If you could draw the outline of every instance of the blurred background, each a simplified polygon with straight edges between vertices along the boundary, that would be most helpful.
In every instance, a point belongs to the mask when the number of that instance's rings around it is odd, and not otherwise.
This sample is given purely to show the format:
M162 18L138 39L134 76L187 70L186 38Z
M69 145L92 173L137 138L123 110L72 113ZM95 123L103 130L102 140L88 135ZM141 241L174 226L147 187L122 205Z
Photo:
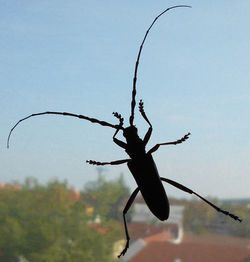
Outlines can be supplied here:
M204 196L230 208L244 208L238 214L249 218L249 145L250 141L248 136L249 122L248 118L250 94L249 87L250 47L249 16L250 4L247 0L237 1L170 1L144 2L100 1L10 1L0 0L0 103L1 107L0 124L1 185L3 192L12 188L13 208L1 214L2 222L13 217L10 228L18 221L16 198L25 203L19 194L31 190L42 190L42 198L54 202L45 193L51 184L57 183L69 193L73 189L83 196L89 182L93 187L99 183L118 183L121 178L126 194L118 202L120 217L111 219L121 219L122 205L136 185L125 164L101 169L86 164L85 160L110 161L127 158L125 152L112 142L113 129L74 118L48 115L29 119L18 126L13 132L8 150L6 144L9 131L18 120L33 113L48 111L62 111L80 114L117 124L112 112L117 111L124 117L126 127L129 119L133 73L138 50L147 28L158 14L169 6L180 4L192 5L192 9L186 8L173 9L160 18L150 32L143 50L138 71L137 100L143 99L146 113L153 126L153 133L147 147L148 151L154 144L177 140L188 132L192 133L191 138L181 145L162 147L153 155L160 175L177 181ZM168 195L184 208L180 213L182 224L187 202L196 200L168 184L166 190ZM51 261L46 258L26 256L34 252L16 248L15 258L33 261ZM149 127L139 113L136 105L135 123L142 138ZM87 215L82 221L92 220L102 213L95 206L91 220ZM233 231L244 232L249 236L249 226ZM84 212L95 204L82 204ZM224 235L231 234L229 229L222 229ZM196 215L204 213L198 210L190 212ZM192 219L186 229L191 230ZM24 194L27 201L33 197ZM208 230L212 220L206 223ZM6 259L3 261L13 261L13 257ZM61 191L53 187L53 192ZM26 209L25 214L32 216ZM110 252L104 249L103 254Z

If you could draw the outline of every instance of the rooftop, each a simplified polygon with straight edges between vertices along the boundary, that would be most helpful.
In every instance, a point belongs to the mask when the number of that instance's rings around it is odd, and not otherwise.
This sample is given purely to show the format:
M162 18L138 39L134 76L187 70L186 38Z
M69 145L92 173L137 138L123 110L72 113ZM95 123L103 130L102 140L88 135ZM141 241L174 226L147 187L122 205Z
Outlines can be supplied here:
M159 237L154 239L154 241L148 241L148 238L143 239L145 244L143 248L136 254L130 259L125 261L134 262L150 262L153 260L159 262L173 262L175 261L186 262L244 262L249 260L250 256L250 239L233 238L227 237L210 236L206 236L202 237L193 235L184 235L184 241L180 244L174 244ZM153 240L153 237L150 239Z

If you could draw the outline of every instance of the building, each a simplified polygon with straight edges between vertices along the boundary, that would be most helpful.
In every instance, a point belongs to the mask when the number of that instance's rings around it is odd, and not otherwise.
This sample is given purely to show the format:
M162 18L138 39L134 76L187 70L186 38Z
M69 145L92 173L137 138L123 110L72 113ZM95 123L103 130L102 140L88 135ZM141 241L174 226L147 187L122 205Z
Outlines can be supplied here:
M161 262L246 262L250 261L250 239L239 238L220 236L203 236L203 237L190 234L184 234L183 227L183 218L184 206L170 201L170 216L168 220L163 222L159 221L153 216L144 202L139 199L134 205L134 212L131 218L131 222L128 227L130 233L131 241L129 249L123 258L123 261L130 262L150 262L154 261Z
M141 238L132 244L126 255L124 256L123 261L130 262L150 262L154 261L161 262L229 262L246 262L250 261L250 239L236 238L213 236L205 236L203 237L191 235L185 235L181 244L170 243L167 239L164 239L159 233L158 236L153 236L149 239L145 238Z
M131 219L131 224L135 224L138 229L139 225L139 224L143 224L143 227L147 229L151 228L152 231L152 226L150 228L150 225L156 225L158 226L158 233L167 231L172 234L171 235L171 241L173 241L176 243L180 243L182 240L184 232L183 225L183 218L184 206L182 205L170 204L170 213L169 218L165 221L161 221L156 218L151 212L148 208L144 201L143 202L141 197L134 203L133 209L133 213ZM135 227L132 225L130 225L130 227ZM133 231L136 229L132 230Z

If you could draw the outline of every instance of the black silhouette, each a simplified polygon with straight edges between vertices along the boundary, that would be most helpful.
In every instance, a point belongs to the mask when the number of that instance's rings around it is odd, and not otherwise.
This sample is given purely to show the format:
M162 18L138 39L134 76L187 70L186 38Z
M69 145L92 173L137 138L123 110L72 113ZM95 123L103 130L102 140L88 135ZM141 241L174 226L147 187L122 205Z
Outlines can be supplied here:
M123 127L124 119L116 112L112 114L119 120L119 125L114 125L107 122L81 115L64 112L55 112L47 111L45 112L32 114L18 121L10 131L7 142L7 148L9 145L10 137L13 131L19 123L31 117L48 114L52 114L75 117L87 120L93 123L97 123L103 126L108 126L116 129L113 139L114 143L123 148L130 157L129 159L125 159L108 162L100 162L92 160L85 161L88 163L96 166L113 165L118 165L126 163L138 186L130 197L123 211L123 217L126 236L127 241L124 249L118 257L119 257L125 254L129 246L129 241L130 239L125 216L132 204L138 192L140 191L148 207L157 218L161 220L167 220L169 216L169 204L167 196L163 186L162 181L166 182L179 189L190 194L194 194L218 211L232 218L241 222L242 220L237 216L219 208L192 190L172 180L165 178L159 176L152 154L161 146L166 145L177 145L189 139L190 133L188 133L178 140L171 142L157 144L147 152L145 148L152 134L152 126L145 113L142 99L139 103L139 110L142 116L149 125L149 129L143 139L140 138L137 133L137 128L133 125L134 115L134 110L136 103L135 99L136 93L137 72L141 53L144 43L150 30L159 17L171 9L182 7L191 7L186 5L178 5L166 9L156 17L148 29L140 46L139 52L136 61L133 82L132 98L131 107L130 126L126 128ZM121 130L123 131L123 135L126 139L126 143L116 138L117 133Z

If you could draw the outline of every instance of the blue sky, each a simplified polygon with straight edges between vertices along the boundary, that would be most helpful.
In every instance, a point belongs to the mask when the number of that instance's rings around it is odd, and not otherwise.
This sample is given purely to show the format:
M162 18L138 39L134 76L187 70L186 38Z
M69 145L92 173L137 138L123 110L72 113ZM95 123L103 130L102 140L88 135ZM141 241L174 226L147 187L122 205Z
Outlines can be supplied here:
M157 21L149 35L143 51L138 72L137 100L144 99L145 110L154 128L152 137L148 145L148 150L157 143L176 140L188 132L192 133L190 139L181 145L161 147L154 155L160 175L177 181L189 187L202 195L225 198L237 197L250 197L249 192L250 177L249 173L250 155L249 122L250 82L250 2L246 0L236 1L231 0L177 1L86 1L45 0L41 1L10 1L0 0L0 102L1 106L0 123L0 150L1 172L0 181L7 182L14 180L22 181L26 176L33 176L44 182L56 177L61 180L67 180L72 186L81 189L86 182L96 179L97 175L96 167L85 164L86 159L105 161L127 158L125 152L112 143L113 129L93 124L83 120L57 116L43 116L30 119L20 124L14 132L11 140L10 149L6 150L6 141L10 128L20 119L32 113L47 111L64 111L86 115L113 123L117 123L111 112L116 111L122 114L127 126L129 116L134 66L139 47L146 30L156 16L167 7L179 4L192 5L192 9L182 8L171 10ZM125 164L124 166L108 167L103 174L108 178L113 179L123 173L127 184L133 189L136 185ZM142 137L149 127L142 119L136 107L135 123ZM187 195L169 186L165 187L170 196L182 197Z

